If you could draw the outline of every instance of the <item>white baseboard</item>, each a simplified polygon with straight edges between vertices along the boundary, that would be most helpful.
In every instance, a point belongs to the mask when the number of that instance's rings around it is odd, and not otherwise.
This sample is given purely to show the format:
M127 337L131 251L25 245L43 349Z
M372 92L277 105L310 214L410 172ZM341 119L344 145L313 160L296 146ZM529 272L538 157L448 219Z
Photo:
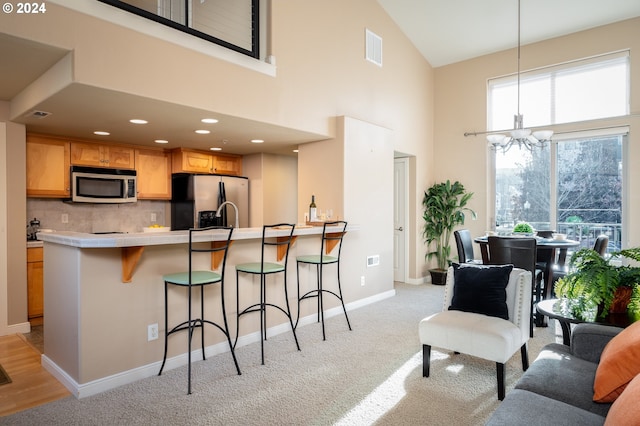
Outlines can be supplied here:
M429 276L424 276L426 277L413 278L405 279L404 283L414 285L420 285L430 283L431 281Z
M81 399L130 383L158 374L162 362L159 361L106 377L82 384L78 383L49 358L42 354L41 362L44 368L48 371L70 391L76 398ZM345 305L348 312L370 304L395 296L395 290L391 290L349 303ZM187 353L167 359L164 372L187 364L188 360ZM205 348L205 353L207 357L230 351L227 340ZM236 348L260 341L260 331L239 337ZM290 331L290 325L286 322L268 329L268 335L272 336ZM313 314L299 319L298 327L317 322L317 315ZM325 311L325 318L343 314L342 306L335 307ZM192 351L192 360L203 358L199 349Z
M10 335L15 334L21 334L28 333L32 330L30 324L28 321L23 323L8 325L0 331L0 336Z

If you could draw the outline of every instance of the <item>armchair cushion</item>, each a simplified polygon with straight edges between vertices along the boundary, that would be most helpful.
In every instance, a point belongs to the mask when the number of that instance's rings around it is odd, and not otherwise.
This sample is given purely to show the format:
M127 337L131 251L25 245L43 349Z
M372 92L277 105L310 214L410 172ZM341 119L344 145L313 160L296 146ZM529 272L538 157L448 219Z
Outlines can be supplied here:
M640 333L640 322L635 322L615 336L611 340L605 347L602 353L595 376L593 400L599 402L613 402L624 390L627 385L634 377L640 373Z
M488 266L467 264L462 266L458 264L453 264L454 278L453 298L448 309L483 314L509 320L509 314L506 299L506 287L514 265Z

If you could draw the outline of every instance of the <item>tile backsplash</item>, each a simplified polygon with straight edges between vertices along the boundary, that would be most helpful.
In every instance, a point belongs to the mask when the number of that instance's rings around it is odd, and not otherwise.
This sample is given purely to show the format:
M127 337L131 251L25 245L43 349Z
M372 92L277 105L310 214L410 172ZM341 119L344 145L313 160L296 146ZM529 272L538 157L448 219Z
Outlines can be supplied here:
M167 213L170 209L170 201L156 201L142 200L135 203L113 204L70 203L55 199L44 199L28 198L27 203L27 215L25 226L34 218L39 219L41 229L50 229L58 231L73 231L90 233L99 232L126 232L131 233L142 232L144 227L156 224L170 227L170 219ZM63 218L67 218L67 223L63 223ZM155 221L151 220L155 215Z

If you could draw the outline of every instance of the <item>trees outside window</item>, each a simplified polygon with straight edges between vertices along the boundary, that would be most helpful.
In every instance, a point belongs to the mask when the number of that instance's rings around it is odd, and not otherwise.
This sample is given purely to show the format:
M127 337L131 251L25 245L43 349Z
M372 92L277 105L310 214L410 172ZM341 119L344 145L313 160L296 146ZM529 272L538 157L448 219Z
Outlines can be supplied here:
M509 230L519 221L527 221L537 229L549 229L568 234L570 238L579 240L584 247L592 247L596 237L602 234L608 235L610 243L609 250L621 248L622 225L623 163L623 134L588 138L567 139L533 151L513 149L506 153L496 152L496 224L499 229Z

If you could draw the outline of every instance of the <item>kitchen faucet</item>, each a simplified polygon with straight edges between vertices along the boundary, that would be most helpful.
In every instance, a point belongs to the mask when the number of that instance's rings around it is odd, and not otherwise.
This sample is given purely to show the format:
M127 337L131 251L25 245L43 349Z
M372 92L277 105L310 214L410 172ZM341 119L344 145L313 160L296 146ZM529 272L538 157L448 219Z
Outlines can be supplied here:
M235 211L235 223L234 227L239 229L239 222L238 209L236 205L232 202L228 201L224 201L218 208L216 212L216 217L221 217L221 211L223 207L227 204L232 205Z

